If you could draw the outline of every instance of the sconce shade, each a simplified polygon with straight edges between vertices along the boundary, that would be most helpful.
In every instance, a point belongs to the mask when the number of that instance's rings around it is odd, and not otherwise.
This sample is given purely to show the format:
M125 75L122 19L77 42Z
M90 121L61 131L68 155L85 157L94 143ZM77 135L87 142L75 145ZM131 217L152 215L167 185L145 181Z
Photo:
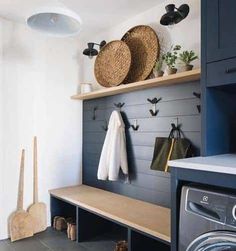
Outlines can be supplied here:
M189 13L189 6L186 4L181 5L179 8L176 8L174 4L170 4L165 7L166 10L166 14L163 15L160 21L161 24L166 26L169 25L177 24L178 23L187 17Z
M95 48L94 50L94 45L96 44L92 43L88 43L88 48L86 48L83 52L83 54L90 57L90 58L94 56L97 56L98 54L98 52Z
M28 26L33 29L36 30L46 33L49 35L51 35L59 37L63 37L70 36L78 34L81 28L82 21L78 14L74 12L69 9L61 7L50 7L46 8L46 7L35 12L29 17L28 17L26 21Z
M91 42L87 44L88 46L88 48L84 49L83 54L87 56L91 59L93 56L97 56L98 54L98 50L94 49L94 46L97 45L98 45L100 50L102 49L102 47L106 45L106 41L104 40L99 43L101 44L99 44L92 42Z

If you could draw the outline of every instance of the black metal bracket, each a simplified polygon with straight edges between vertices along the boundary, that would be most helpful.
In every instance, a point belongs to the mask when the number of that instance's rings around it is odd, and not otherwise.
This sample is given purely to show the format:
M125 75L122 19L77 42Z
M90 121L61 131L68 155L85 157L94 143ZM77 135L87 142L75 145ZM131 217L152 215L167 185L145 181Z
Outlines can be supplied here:
M160 111L156 109L156 104L162 100L162 98L156 99L158 98L149 99L149 98L146 100L152 104L152 109L149 110L149 111L152 116L157 116L158 112Z
M98 108L97 106L93 108L93 115L92 119L95 120L96 120L96 112Z
M193 94L196 98L201 99L201 93L199 93L193 92ZM198 112L201 113L201 105L197 105Z
M114 103L114 106L120 109L126 104L124 103L118 102L120 103Z

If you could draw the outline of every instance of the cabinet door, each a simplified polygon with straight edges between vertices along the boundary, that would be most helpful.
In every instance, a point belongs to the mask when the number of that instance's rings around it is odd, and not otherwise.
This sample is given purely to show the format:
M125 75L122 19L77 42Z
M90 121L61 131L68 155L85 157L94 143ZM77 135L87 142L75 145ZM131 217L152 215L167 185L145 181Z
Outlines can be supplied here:
M207 0L207 58L207 62L218 61L224 59L230 58L236 56L236 0Z

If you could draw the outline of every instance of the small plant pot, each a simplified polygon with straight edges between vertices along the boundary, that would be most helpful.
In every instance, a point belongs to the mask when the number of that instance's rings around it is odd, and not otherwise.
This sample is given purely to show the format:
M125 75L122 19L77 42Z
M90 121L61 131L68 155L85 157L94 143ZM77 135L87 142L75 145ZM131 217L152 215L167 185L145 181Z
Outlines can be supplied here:
M193 69L193 65L185 65L184 69L186 70L184 71L191 71Z
M167 68L167 74L169 75L176 74L177 70L177 68Z
M165 73L161 70L156 72L156 77L162 77L164 74Z

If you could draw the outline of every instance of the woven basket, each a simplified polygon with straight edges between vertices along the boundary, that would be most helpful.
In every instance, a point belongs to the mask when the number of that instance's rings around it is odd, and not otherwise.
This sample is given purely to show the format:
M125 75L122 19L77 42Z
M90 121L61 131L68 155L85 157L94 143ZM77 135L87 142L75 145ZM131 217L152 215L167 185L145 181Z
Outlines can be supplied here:
M124 83L130 83L145 80L151 73L160 53L160 48L158 36L152 28L144 25L140 25L132 28L123 36L122 40L129 46L131 53L132 57L132 61L129 73L127 77L124 81Z
M126 77L129 71L131 64L131 53L129 48L125 42L120 41L116 40L109 43L103 47L96 58L94 70L95 76L99 84L105 87L108 87L120 85Z

